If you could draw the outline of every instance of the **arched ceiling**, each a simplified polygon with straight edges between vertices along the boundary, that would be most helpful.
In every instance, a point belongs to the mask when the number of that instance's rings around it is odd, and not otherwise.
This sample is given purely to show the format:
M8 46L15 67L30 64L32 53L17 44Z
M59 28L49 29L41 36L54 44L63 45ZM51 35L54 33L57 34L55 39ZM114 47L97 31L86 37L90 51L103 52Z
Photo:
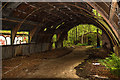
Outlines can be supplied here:
M66 2L43 2L10 2L4 7L2 11L3 12L2 16L3 14L2 22L3 20L3 29L9 29L14 30L14 34L19 30L23 30L32 32L33 30L34 32L32 39L34 41L40 41L40 37L39 39L40 34L46 34L46 35L50 34L50 38L53 34L59 34L63 35L72 28L80 24L92 24L102 29L108 36L112 41L114 45L119 45L120 40L119 38L119 34L120 36L118 29L119 31L118 20L118 16L116 11L112 10L112 13L110 5L112 5L112 2L98 2L100 3L94 2ZM103 16L101 17L97 16L96 17L92 11L93 7L94 8ZM58 25L62 25L60 27L56 29L56 28ZM44 29L47 28L47 29L45 32ZM61 23L65 22L64 23L64 24ZM4 2L3 5L5 4Z

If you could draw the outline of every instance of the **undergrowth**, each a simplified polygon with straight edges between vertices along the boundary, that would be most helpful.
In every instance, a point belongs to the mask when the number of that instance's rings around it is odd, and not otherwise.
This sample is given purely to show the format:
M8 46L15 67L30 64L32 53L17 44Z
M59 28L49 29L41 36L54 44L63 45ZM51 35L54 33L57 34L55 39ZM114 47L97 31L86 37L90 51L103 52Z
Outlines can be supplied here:
M114 53L113 53L109 56L111 57L104 58L106 59L99 60L100 63L108 68L112 74L118 77L120 77L120 57L119 57Z

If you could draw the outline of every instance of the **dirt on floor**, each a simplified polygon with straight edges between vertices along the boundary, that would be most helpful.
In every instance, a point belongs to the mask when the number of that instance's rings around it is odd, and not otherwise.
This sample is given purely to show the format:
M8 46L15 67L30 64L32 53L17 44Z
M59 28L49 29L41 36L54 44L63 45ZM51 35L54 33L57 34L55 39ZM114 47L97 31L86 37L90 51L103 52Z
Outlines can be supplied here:
M88 56L85 51L86 51L86 47L81 47L79 48L75 48L73 51L73 48L64 48L55 50L48 52L37 54L38 53L34 54L33 54L29 56L20 56L15 58L4 60L3 61L3 68L2 77L5 78L61 78L59 79L64 78L76 78L76 79L80 78L80 80L86 80L82 78L81 78L76 75L76 69L75 71L74 67L83 62L84 62L84 58L85 60Z
M4 60L3 61L3 69L2 76L4 79L7 78L12 78L11 80L18 78L22 80L23 79L39 79L44 80L48 79L55 80L75 80L116 80L116 77L112 75L108 69L104 66L100 64L99 65L93 65L97 63L98 64L98 59L100 59L105 57L108 55L103 56L103 54L107 54L109 52L105 50L101 48L102 49L98 49L86 48L86 46L81 46L79 47L74 48L76 49L70 48L63 48L54 50L47 52L42 53L38 53L27 56L20 56L15 58ZM100 52L100 56L99 54ZM101 54L102 52L102 56Z
M86 51L90 53L88 53L89 55L90 56L86 59L85 60L82 64L79 64L79 65L75 67L76 71L76 74L80 77L86 78L90 80L120 80L120 78L110 73L110 70L105 67L105 66L100 64L99 60L104 59L102 58L108 57L108 51L104 51L104 49L100 48L101 49L96 49L96 50L91 48ZM101 53L102 52L104 53ZM103 55L104 54L106 55Z

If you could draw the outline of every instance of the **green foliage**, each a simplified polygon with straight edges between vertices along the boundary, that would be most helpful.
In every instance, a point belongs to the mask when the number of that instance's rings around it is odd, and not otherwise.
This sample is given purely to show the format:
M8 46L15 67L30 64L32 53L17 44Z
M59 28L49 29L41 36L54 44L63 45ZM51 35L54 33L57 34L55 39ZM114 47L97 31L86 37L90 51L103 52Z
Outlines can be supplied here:
M111 56L110 54L110 57L108 57L102 60L99 60L100 63L108 68L112 74L117 76L120 77L120 58L117 56L116 55L114 52Z
M54 50L55 46L55 42L57 41L57 35L55 33L52 38L52 42L53 42L52 47Z
M92 10L93 12L96 16L100 16L101 18L101 15L94 9Z
M58 35L54 34L52 39L54 43L55 42L57 41L57 36Z
M53 49L55 49L55 43L53 43L52 46Z
M78 43L77 46L87 46L89 44L85 43L81 44L82 43Z
M83 42L80 40L80 38L83 35L87 34L88 33L94 32L97 33L97 27L93 25L88 25L89 24L79 25L71 29L71 30L68 31L68 39L67 40L64 40L64 43L63 44L64 44L64 46L75 45L76 43L75 42L79 41L79 42ZM91 45L96 45L96 42L97 42L96 34L93 33L93 34L90 34L88 36L91 37L92 44ZM102 34L102 30L99 29L99 34ZM88 44L88 43L85 43L83 44L84 45L84 44ZM81 45L82 45L82 44Z
M71 41L65 40L63 42L63 47L71 46L70 47L73 45L69 42Z
M90 37L89 41L90 40L91 41L91 45L97 45L97 36L96 38L97 34L93 33L91 33L86 36Z

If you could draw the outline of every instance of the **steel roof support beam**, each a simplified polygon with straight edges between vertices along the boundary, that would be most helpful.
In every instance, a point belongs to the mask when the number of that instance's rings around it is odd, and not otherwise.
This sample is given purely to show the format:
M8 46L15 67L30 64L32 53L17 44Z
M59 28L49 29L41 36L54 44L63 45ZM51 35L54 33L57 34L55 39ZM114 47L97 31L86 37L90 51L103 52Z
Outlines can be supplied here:
M30 35L30 43L32 39L32 38L36 31L38 27L36 25L30 32L29 37Z
M112 20L113 18L117 7L117 0L116 1L116 2L112 2L116 0L112 0L110 13L109 18L109 20Z
M11 36L11 45L15 44L14 43L14 40L17 32L21 26L21 24L19 24L10 31L12 31L11 34L12 38Z

